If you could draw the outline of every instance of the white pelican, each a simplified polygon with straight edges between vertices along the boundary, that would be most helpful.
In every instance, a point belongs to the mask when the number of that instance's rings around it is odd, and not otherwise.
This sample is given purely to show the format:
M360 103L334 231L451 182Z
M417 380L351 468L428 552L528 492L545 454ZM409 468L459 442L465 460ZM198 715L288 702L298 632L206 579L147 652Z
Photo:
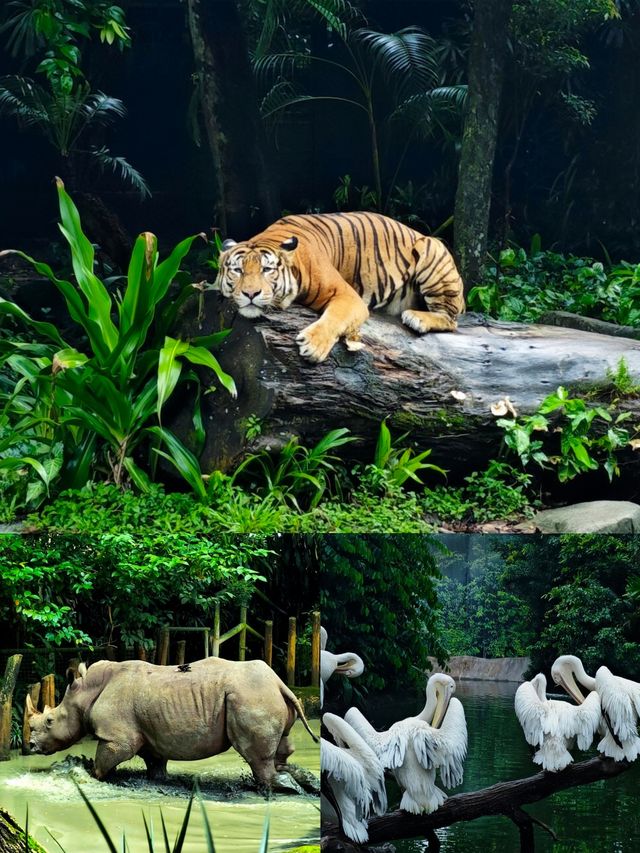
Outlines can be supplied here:
M569 751L577 740L578 747L583 750L589 749L601 720L599 696L594 692L585 700L582 696L581 704L575 705L565 701L547 700L546 695L546 677L539 672L531 681L520 684L515 696L515 712L522 728L527 742L538 749L533 758L534 763L539 764L547 771L556 772L562 770L574 761Z
M463 705L451 695L455 692L455 682L450 676L439 673L429 677L426 689L426 703L420 714L394 723L387 731L377 732L356 708L351 708L344 717L377 754L385 768L391 770L403 792L400 808L414 814L431 813L441 806L447 795L435 785L436 769L440 774L442 783L449 789L462 783L467 746L467 730Z
M598 750L605 755L619 761L623 760L634 761L640 754L640 739L637 732L637 728L640 717L640 683L613 675L606 666L599 667L594 678L587 674L580 659L573 655L562 655L553 663L552 675L556 684L560 685L578 702L586 701L576 681L589 690L594 691L599 695L605 726L600 729L604 736L598 745Z
M345 720L335 715L326 713L321 720L335 740L334 744L322 738L321 743L321 768L323 780L332 794L344 835L354 841L362 844L368 840L367 821L371 812L382 815L386 812L387 802L383 766L373 751Z
M364 663L361 657L354 653L349 652L340 654L333 654L326 650L327 634L326 630L321 627L321 672L320 693L321 707L323 704L324 686L332 675L337 674L350 678L356 677L362 674L364 670Z

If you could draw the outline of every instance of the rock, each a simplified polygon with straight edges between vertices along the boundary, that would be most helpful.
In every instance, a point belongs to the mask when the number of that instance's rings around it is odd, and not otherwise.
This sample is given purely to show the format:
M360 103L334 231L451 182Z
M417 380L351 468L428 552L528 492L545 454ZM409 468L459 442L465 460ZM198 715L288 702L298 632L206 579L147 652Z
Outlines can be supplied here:
M484 680L494 682L520 682L524 680L524 675L531 663L529 657L509 657L488 659L480 657L464 655L450 657L447 663L447 671L456 681L463 680ZM430 658L435 672L439 670L436 658Z
M600 501L583 502L564 507L540 511L531 521L538 531L545 534L564 533L640 533L640 505L627 501Z

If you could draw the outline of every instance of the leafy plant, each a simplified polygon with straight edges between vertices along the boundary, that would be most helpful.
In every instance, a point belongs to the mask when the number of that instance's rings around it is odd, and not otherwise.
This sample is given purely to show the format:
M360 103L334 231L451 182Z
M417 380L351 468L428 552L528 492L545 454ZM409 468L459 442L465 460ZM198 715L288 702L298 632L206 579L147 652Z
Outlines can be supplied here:
M617 394L624 397L636 396L640 391L640 385L631 374L624 358L620 358L615 371L607 368L607 377Z
M55 472L26 455L6 457L6 451L36 440L52 448L62 442L65 460L60 473L63 485L81 487L106 465L110 477L121 487L130 479L141 490L149 489L150 479L138 462L142 441L151 442L153 455L166 457L201 498L206 494L197 459L161 424L162 409L180 381L185 363L207 366L227 392L236 395L233 379L225 373L209 350L226 336L226 331L185 342L167 335L178 309L192 291L187 283L176 296L169 290L195 237L190 237L178 244L166 259L159 262L156 237L148 232L138 236L132 253L123 293L114 296L94 272L94 248L83 232L78 211L58 179L61 230L70 248L75 280L59 279L50 267L19 251L8 250L27 260L39 274L50 280L62 295L70 318L80 334L78 345L64 339L55 324L35 320L16 304L0 298L0 317L14 317L35 333L38 342L0 341L2 363L11 378L0 391L0 399L5 457L0 463L0 470L15 470L17 466L35 468L48 489ZM197 383L197 377L191 371L186 378Z
M562 386L542 402L535 414L512 419L502 418L496 422L505 432L504 439L506 446L517 454L525 467L531 460L542 467L555 464L560 482L565 482L582 473L597 470L602 464L610 480L619 473L616 453L629 442L629 433L622 425L632 414L628 412L616 415L602 406L590 406L581 398L571 398ZM557 412L553 430L559 435L559 454L548 456L544 449L542 440L531 438L535 432L549 433L552 422L548 416ZM604 431L599 435L597 427Z
M292 506L299 510L302 501L312 508L319 504L333 477L335 481L342 462L334 453L337 448L355 440L345 427L328 432L312 449L301 445L296 437L291 438L279 451L273 452L262 450L258 453L249 455L238 467L231 478L232 485L241 477L245 480L258 475L258 481L249 480L251 491L280 503Z
M411 447L398 447L393 443L390 431L384 420L381 425L374 455L374 462L365 468L365 475L382 489L392 490L401 488L409 479L423 486L419 472L429 470L445 476L445 471L436 465L423 461L431 455L431 449L424 450L418 453ZM404 441L408 436L408 432L397 438L398 443Z
M466 485L462 487L439 486L425 491L421 499L421 505L428 512L443 520L460 520L468 517L478 522L492 521L531 513L532 500L529 494L532 478L528 473L517 470L507 463L492 459L485 471L477 471L464 478Z

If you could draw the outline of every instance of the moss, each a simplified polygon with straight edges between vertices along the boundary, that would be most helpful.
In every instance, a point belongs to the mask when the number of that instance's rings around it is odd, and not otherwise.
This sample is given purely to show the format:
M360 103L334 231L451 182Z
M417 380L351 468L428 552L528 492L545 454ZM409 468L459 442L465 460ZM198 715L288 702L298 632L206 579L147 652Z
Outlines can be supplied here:
M393 414L390 419L390 425L404 431L411 431L418 430L423 433L437 435L441 434L443 426L449 429L468 429L472 419L459 412L441 408L426 416L421 416L409 411L400 411Z

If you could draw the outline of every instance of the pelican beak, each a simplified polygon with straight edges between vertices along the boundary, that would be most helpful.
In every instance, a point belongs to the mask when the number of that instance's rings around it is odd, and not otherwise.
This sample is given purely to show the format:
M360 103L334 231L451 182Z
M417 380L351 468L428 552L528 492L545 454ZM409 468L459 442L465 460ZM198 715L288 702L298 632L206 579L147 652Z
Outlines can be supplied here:
M586 700L576 682L572 672L566 674L562 673L559 678L558 683L579 706L581 704Z
M448 689L443 691L439 686L436 689L437 703L431 723L432 728L439 728L447 712L451 697L451 693Z

